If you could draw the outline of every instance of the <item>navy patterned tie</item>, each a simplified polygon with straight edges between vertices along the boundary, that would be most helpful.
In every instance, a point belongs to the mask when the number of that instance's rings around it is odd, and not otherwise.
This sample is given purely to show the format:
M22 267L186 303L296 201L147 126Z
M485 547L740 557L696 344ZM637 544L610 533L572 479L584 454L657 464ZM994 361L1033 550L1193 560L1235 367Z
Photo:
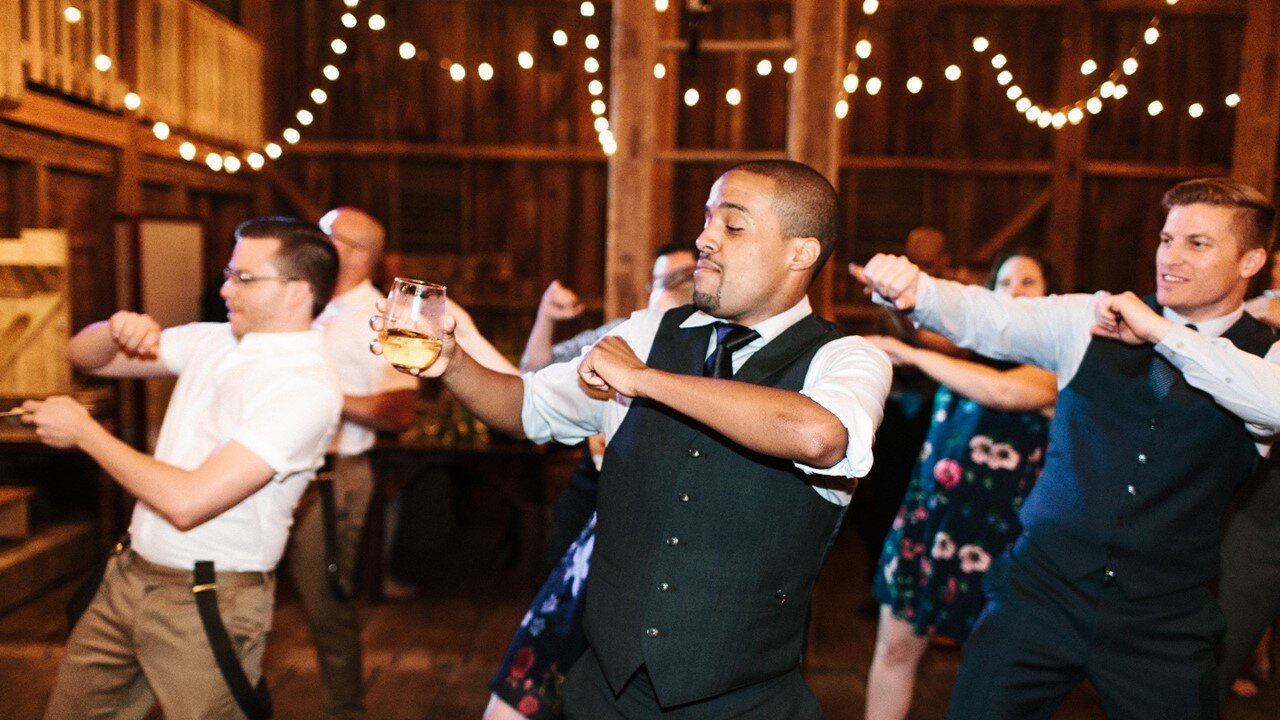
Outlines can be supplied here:
M1179 370L1167 359L1162 355L1156 352L1149 367L1149 385L1157 400L1163 400L1169 393L1181 374ZM1194 324L1187 324L1187 328L1193 331L1197 329Z
M712 353L707 359L704 366L704 376L715 378L727 379L733 376L732 354L761 336L757 332L747 327L731 323L717 322L715 326L717 337L716 347Z

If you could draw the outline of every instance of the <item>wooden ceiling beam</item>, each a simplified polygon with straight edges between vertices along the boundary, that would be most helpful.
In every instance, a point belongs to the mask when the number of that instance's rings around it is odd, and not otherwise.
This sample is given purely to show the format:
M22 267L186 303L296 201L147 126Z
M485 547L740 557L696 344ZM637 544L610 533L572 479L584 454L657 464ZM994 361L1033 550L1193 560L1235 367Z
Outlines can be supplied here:
M608 160L598 145L584 146L551 146L508 144L463 145L454 143L434 143L407 141L304 140L295 145L286 147L285 153L305 157L337 156L363 158L398 158L431 159L482 160L522 162L567 163L604 163Z

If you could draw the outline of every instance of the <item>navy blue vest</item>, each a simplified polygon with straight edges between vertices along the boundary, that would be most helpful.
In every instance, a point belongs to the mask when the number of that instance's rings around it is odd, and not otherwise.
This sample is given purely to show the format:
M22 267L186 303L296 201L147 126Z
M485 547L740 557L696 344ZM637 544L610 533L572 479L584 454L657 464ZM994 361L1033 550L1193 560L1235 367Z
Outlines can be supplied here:
M1250 473L1259 459L1254 440L1241 420L1204 393L1189 386L1180 374L1166 398L1158 399L1148 384L1149 367L1156 354L1152 345L1132 346L1108 339L1093 338L1076 375L1060 393L1050 431L1046 461L1042 475L1019 514L1025 531L1018 544L1068 580L1102 572L1132 599L1156 596L1203 585L1217 574L1220 526L1229 498ZM1270 329L1246 315L1222 335L1240 349L1261 357L1276 338ZM1147 302L1159 313L1161 309L1148 297Z
M829 542L842 516L842 508L821 498L791 462L752 453L661 404L637 399L607 447L599 488L597 533L586 604L585 631L612 687L619 691L641 665L646 665L661 705L672 706L706 698L789 672L800 663L811 590ZM799 391L812 357L822 345L839 336L830 325L810 314L755 353L736 374L734 380ZM700 376L712 330L711 326L683 329L678 326L694 311L690 305L665 314L646 362L653 368Z

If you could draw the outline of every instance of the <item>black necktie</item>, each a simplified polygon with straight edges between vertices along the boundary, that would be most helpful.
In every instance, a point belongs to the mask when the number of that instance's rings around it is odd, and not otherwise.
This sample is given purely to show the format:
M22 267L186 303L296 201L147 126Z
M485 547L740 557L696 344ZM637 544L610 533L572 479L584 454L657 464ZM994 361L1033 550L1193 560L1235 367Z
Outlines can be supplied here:
M1158 401L1163 400L1169 393L1181 374L1173 364L1160 353L1156 353L1149 367L1149 385ZM1193 323L1184 326L1193 331L1197 329Z
M747 327L735 324L719 322L715 324L717 340L715 349L707 359L704 366L704 375L713 378L729 379L733 376L732 354L759 337L757 332Z

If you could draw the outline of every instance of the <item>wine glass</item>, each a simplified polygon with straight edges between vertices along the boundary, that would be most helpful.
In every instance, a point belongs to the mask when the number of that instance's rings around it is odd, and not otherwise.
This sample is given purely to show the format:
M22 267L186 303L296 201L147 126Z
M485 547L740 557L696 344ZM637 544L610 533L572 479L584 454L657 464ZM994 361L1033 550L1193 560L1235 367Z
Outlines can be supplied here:
M393 281L379 338L383 354L392 365L402 371L414 370L422 372L433 364L441 352L441 321L445 314L446 287L419 280L396 277Z

